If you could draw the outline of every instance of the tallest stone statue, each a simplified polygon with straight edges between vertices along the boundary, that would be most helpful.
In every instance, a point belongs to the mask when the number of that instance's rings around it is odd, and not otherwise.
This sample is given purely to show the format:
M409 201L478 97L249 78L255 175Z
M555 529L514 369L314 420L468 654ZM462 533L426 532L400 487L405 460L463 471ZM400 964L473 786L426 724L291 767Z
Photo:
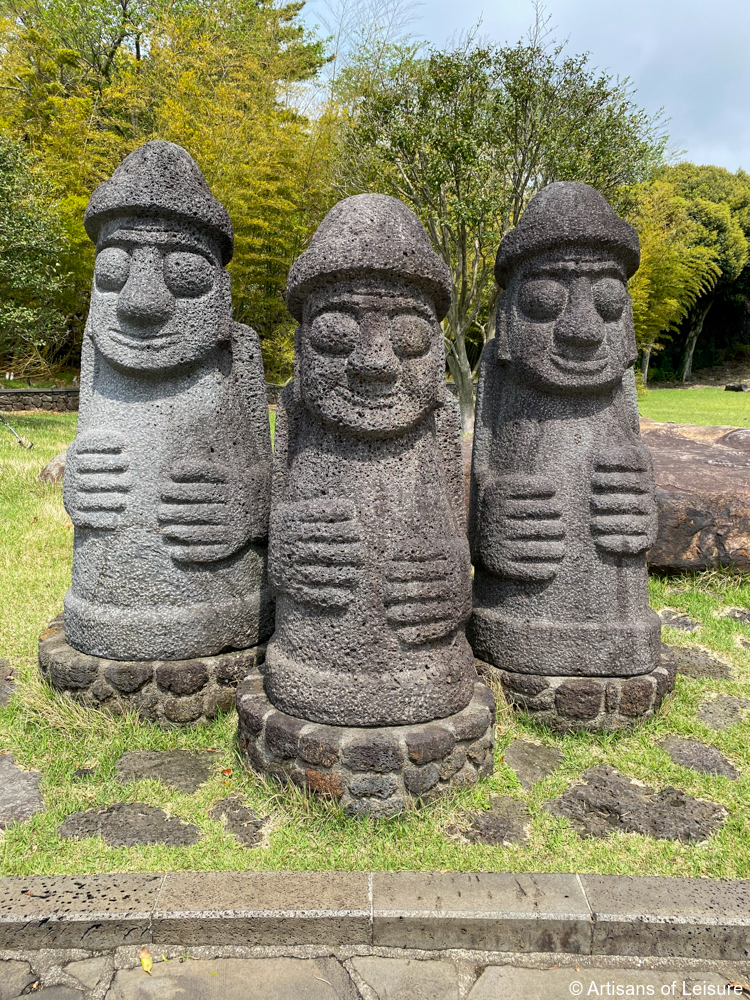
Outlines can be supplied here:
M257 647L273 630L273 601L265 578L272 450L258 335L232 319L230 279L225 268L233 253L233 232L226 210L212 195L200 170L184 148L158 140L137 149L94 191L85 214L85 229L97 246L91 304L83 344L80 410L77 437L69 452L63 498L75 528L72 585L65 598L64 629L66 645L55 654L48 641L41 658L56 686L86 692L96 702L126 698L148 712L178 722L192 721L231 701L231 687L255 662L245 654L234 665L217 654Z

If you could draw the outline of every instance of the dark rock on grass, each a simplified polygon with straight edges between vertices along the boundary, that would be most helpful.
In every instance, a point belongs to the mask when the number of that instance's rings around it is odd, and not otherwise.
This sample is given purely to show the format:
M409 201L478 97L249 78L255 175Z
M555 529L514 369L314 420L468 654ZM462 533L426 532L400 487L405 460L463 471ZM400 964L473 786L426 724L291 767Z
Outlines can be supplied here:
M66 449L54 457L41 471L38 476L38 481L56 484L61 484L64 476L68 450Z
M715 803L693 798L681 790L670 787L657 791L650 787L637 784L621 774L614 768L604 765L588 769L583 776L585 783L570 788L560 797L545 804L545 808L554 815L568 819L581 836L604 837L616 830L695 844L701 842L718 830L726 816L726 809Z
M13 672L7 659L0 659L0 709L8 704L16 687L13 677Z
M662 746L676 764L704 773L723 776L735 781L739 777L739 773L734 767L716 748L692 739L686 739L670 736L664 742Z
M489 810L483 810L470 814L471 823L467 829L461 832L465 838L474 843L482 843L494 846L525 842L528 838L528 827L530 816L527 807L522 801L506 796L499 796L491 798Z
M549 776L563 762L563 755L556 749L532 743L522 740L515 740L504 752L504 763L513 770L524 788L530 788L536 783Z
M664 627L672 628L687 632L695 632L701 627L699 622L686 615L669 608L665 608L658 612L662 620Z
M96 773L95 769L91 768L80 768L73 772L72 777L72 781L82 781L94 776Z
M750 699L724 695L720 695L712 699L705 699L699 706L697 713L699 719L711 728L717 730L724 730L743 721L750 710Z
M191 794L211 778L215 765L215 759L211 751L195 751L176 750L172 751L134 751L123 754L115 764L118 780L124 783L140 780L147 778L158 780L180 792Z
M732 607L726 610L723 616L750 626L750 608Z
M696 679L730 679L734 676L731 667L699 647L682 647L663 644L662 648L668 650L677 665L677 673Z
M200 835L198 828L177 817L168 817L163 810L141 803L116 803L110 806L86 812L77 812L68 817L58 828L59 835L64 838L84 839L90 837L101 837L108 846L133 846L154 843L164 843L168 846L188 846L196 843Z
M258 817L256 813L248 807L244 805L238 796L230 796L215 804L210 813L212 819L219 822L223 822L228 832L232 834L237 841L249 847L254 847L260 845L263 839L262 830L268 819Z
M0 829L5 829L12 821L23 822L44 809L44 803L39 790L40 773L36 771L25 771L17 767L13 754L0 754Z
M750 639L746 638L742 636L737 636L737 641L740 647L744 649L750 650Z

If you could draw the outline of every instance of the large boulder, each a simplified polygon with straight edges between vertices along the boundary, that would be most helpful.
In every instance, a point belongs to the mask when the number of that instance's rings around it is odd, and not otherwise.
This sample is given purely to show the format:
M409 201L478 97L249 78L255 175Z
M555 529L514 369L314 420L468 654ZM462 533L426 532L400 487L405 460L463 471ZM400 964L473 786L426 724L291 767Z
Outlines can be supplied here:
M658 538L649 553L649 565L657 571L700 570L721 566L731 566L750 573L750 428L659 423L642 417L640 430L653 458L659 513Z

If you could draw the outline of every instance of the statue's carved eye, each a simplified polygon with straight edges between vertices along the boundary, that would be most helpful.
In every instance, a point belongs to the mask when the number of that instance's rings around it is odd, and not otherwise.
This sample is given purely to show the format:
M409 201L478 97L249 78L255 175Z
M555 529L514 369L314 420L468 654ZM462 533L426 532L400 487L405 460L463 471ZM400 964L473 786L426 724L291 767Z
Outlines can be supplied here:
M166 255L164 263L164 279L167 286L176 297L182 298L187 297L192 298L200 296L206 293L213 287L216 269L203 255L191 252L175 251Z
M355 349L359 336L359 326L354 316L348 313L336 311L328 311L317 314L312 322L310 332L310 342L314 350L320 353L334 355L348 355Z
M605 277L595 282L592 287L593 300L597 310L603 319L610 322L619 319L623 311L627 297L627 292L623 282L615 278Z
M124 249L117 247L106 247L97 254L95 262L95 279L97 288L102 291L120 291L127 281L130 270L130 256Z
M519 298L519 306L523 314L530 319L540 322L549 322L555 319L562 313L567 301L567 291L563 284L550 278L539 278L526 281L521 288Z
M391 340L395 354L400 357L412 358L422 356L429 350L431 343L433 330L431 324L423 317L411 313L401 313L394 317L391 328Z

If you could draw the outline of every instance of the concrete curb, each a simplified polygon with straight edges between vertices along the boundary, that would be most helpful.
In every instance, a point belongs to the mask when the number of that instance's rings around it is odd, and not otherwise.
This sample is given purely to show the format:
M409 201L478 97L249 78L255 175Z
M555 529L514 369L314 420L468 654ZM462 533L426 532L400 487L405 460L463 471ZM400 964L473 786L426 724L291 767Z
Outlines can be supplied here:
M750 880L539 874L486 873L201 872L191 873L0 877L0 949L82 948L102 951L125 945L364 946L439 951L453 949L501 952L709 959L739 961L750 959Z

